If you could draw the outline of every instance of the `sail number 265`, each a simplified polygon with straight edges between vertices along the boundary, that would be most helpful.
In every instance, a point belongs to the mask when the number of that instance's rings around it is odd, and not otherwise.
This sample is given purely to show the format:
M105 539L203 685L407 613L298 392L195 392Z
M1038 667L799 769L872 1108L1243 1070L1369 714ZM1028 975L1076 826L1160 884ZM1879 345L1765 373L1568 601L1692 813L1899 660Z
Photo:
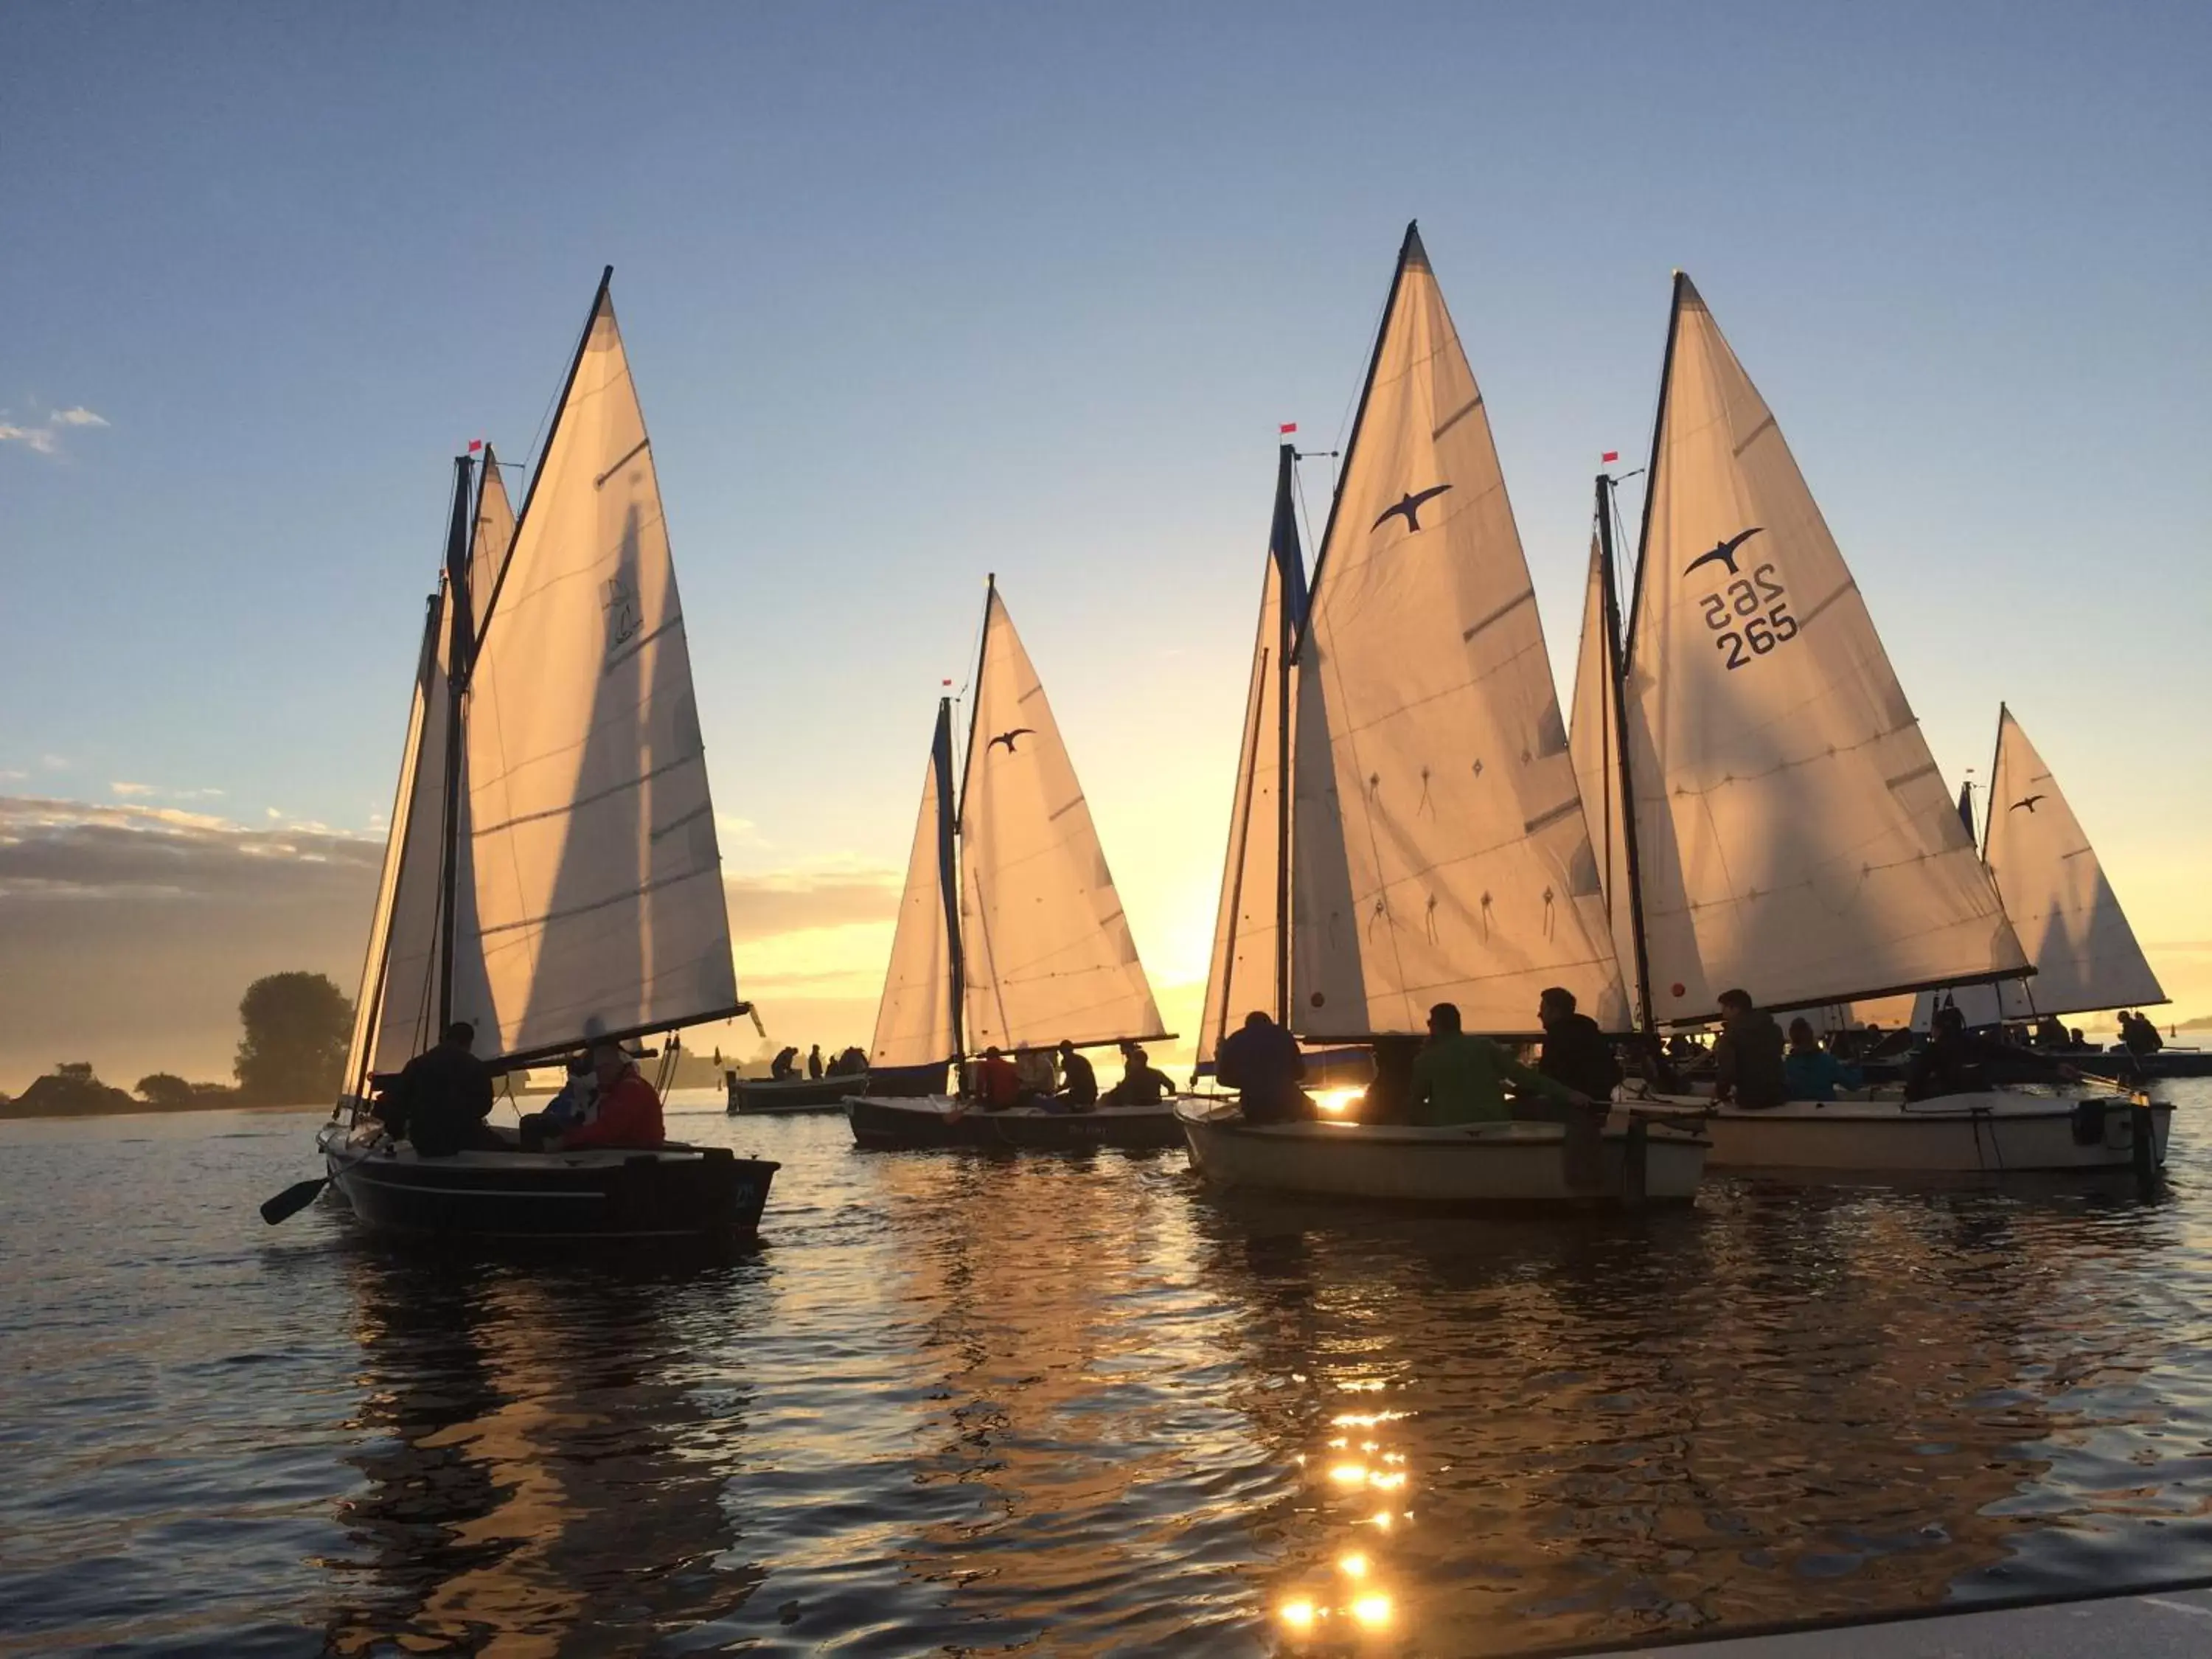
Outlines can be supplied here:
M1771 563L1758 566L1749 577L1732 580L1724 590L1705 596L1700 604L1706 625L1717 633L1716 647L1727 653L1726 667L1732 671L1746 665L1754 656L1762 656L1798 635L1798 623L1788 612L1786 592Z

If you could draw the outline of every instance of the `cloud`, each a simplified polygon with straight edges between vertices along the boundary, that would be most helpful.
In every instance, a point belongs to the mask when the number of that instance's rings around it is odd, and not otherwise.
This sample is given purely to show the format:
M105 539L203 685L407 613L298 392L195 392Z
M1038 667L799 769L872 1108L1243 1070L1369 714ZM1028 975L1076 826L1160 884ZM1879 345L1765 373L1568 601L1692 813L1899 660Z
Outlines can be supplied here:
M85 406L75 405L50 411L41 417L26 416L21 421L0 417L0 444L18 443L37 454L51 457L62 453L61 435L66 429L106 428L111 422Z
M130 798L149 796L163 793L158 786L131 781L114 781L110 784L111 793L118 797Z

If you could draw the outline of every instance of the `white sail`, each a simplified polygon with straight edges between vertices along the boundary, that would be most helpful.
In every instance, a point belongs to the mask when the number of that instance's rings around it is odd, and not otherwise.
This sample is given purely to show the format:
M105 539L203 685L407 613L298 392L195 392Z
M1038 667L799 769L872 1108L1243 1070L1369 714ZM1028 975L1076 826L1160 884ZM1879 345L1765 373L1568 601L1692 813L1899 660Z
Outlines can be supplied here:
M449 735L448 667L452 631L447 588L443 583L430 605L416 682L402 785L388 835L386 874L389 892L379 900L384 937L367 1071L376 1075L392 1073L437 1040L446 781ZM380 954L374 936L370 961L374 973ZM356 1010L357 1022L370 1011Z
M2031 981L2004 985L2008 1018L2163 1004L2166 1000L2090 843L2055 779L2008 709L2002 709L1988 808L1985 860L2008 915L2037 972Z
M445 613L441 597L434 597L428 605L398 780L359 993L344 1078L347 1090L358 1089L377 1068L377 1049L386 1046L383 1011L393 1003L395 989L388 972L395 940L394 927L426 735L425 727L434 696L442 703L441 632ZM434 735L441 789L445 728L441 719ZM419 961L428 959L423 942L408 941L406 951ZM397 1000L404 1001L405 991L398 991Z
M1637 1006L1633 908L1628 880L1614 684L1619 670L1617 648L1612 644L1602 559L1593 541L1569 724L1569 747L1598 866L1601 891L1597 900L1632 1007Z
M1277 919L1280 856L1279 798L1283 635L1282 579L1278 559L1272 552L1267 564L1211 961L1196 1056L1201 1065L1211 1061L1221 1039L1252 1010L1273 1010L1279 999L1280 934Z
M1048 1046L1064 1038L1079 1042L1160 1035L1160 1019L1075 773L1043 691L994 585L988 597L984 638L960 808L963 951L966 969L965 1038L969 1048Z
M489 445L484 450L468 573L472 628L480 629L513 546L517 519L499 465Z
M1809 1006L2019 971L2027 962L1930 754L1848 569L1771 416L1688 280L1679 276L1628 652L1628 729L1644 924L1655 1017L1662 1023L1711 1018L1720 993L1741 986L1765 1006Z
M455 967L455 1013L477 1024L477 1053L489 1056L546 1051L600 1031L647 1030L728 1013L737 999L714 817L681 611L650 447L611 302L603 287L488 615L478 619L483 644L470 679L465 714L473 909Z
M949 830L950 705L940 708L938 733L928 766L870 1054L872 1064L883 1068L943 1064L955 1059L961 1043L955 1031L952 963L946 901Z
M1316 574L1310 619L1299 650L1294 862L1292 1029L1316 1040L1422 1031L1431 1004L1455 1002L1470 1030L1533 1032L1540 992L1555 984L1574 991L1583 1011L1613 1029L1626 1024L1627 1006L1611 941L1578 901L1599 894L1597 871L1530 581L1480 393L1416 233L1409 230Z

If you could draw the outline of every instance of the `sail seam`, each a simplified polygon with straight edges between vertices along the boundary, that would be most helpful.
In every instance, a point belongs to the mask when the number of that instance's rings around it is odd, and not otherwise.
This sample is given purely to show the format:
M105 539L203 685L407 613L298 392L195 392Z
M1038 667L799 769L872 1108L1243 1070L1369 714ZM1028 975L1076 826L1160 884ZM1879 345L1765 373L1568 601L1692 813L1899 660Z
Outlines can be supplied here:
M562 805L517 816L471 831L473 838L479 839L524 824L571 814L584 807L635 790L653 779L703 759L703 752L696 752L672 761L594 793L576 798Z
M708 876L719 876L719 868L699 868L643 884L586 904L478 928L479 939L489 939L493 935L548 925L623 903L659 889Z
M681 630L684 617L679 614L665 621L659 626L628 644L618 654L611 655L607 659L602 670L602 678L609 674L641 653L646 646L672 630Z

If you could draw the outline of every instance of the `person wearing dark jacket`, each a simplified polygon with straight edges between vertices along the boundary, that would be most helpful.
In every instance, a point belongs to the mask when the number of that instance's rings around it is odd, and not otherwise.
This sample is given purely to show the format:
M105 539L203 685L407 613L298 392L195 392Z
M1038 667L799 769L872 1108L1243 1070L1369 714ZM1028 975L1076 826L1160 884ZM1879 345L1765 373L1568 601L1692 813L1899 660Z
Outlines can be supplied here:
M1954 1006L1943 1006L1935 1011L1929 1042L1914 1057L1905 1084L1906 1099L1912 1101L1980 1091L2002 1083L2073 1081L2080 1076L2074 1067L2015 1046L1975 1036L1966 1030L1963 1014Z
M1536 1070L1595 1101L1608 1100L1623 1075L1612 1046L1592 1018L1577 1012L1575 994L1563 988L1553 987L1540 993L1539 1015L1545 1034Z
M1216 1075L1221 1084L1238 1089L1240 1106L1248 1122L1289 1122L1308 1116L1306 1099L1299 1085L1306 1073L1306 1063L1295 1039L1263 1012L1249 1012L1242 1028L1222 1042L1216 1054Z
M1109 1105L1156 1105L1177 1092L1173 1079L1151 1065L1146 1050L1134 1043L1125 1043L1122 1048L1125 1069L1121 1079L1103 1097L1103 1103Z
M1747 991L1731 988L1718 998L1723 1026L1715 1046L1716 1080L1713 1098L1716 1103L1732 1103L1744 1109L1761 1109L1781 1106L1788 1097L1784 1060L1784 1033L1771 1015L1756 1008Z
M1088 1110L1097 1106L1099 1093L1094 1067L1070 1040L1063 1039L1058 1047L1061 1085L1053 1098L1063 1109Z
M507 1146L485 1122L495 1105L491 1073L471 1052L475 1030L469 1022L458 1021L447 1026L440 1042L407 1062L396 1084L408 1138L422 1158L447 1157L465 1150L501 1150Z

